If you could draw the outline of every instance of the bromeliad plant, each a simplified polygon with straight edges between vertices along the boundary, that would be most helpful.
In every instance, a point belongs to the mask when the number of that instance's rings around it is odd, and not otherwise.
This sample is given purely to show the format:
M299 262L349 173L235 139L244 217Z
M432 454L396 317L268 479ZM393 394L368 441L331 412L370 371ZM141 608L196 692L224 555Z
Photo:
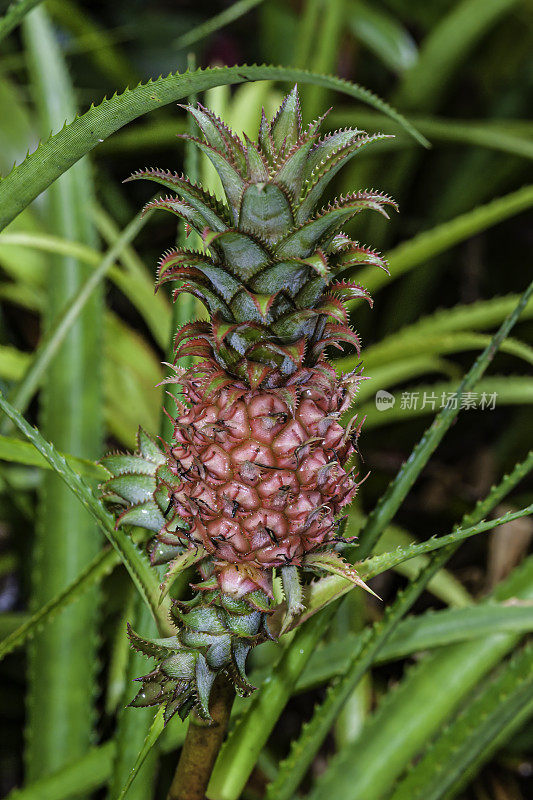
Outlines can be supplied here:
M168 781L162 754L183 749L173 798L292 800L300 792L311 800L423 800L491 793L492 774L515 797L516 765L527 760L529 743L519 730L533 713L533 650L518 645L532 627L533 562L529 558L482 601L494 571L479 569L465 591L458 562L443 570L456 542L513 517L483 523L505 500L523 507L531 498L516 486L533 468L533 455L523 456L523 424L532 381L513 372L522 361L532 364L531 347L508 334L520 316L516 336L527 337L533 306L513 293L523 285L524 226L513 218L533 205L533 187L520 187L533 150L526 121L528 38L516 36L524 5L511 1L458 0L445 9L410 3L408 15L350 0L264 3L249 25L230 30L239 62L250 52L287 65L216 67L185 72L185 53L177 53L169 14L146 34L139 17L126 50L105 31L86 3L22 0L0 20L0 39L33 8L1 59L0 104L8 109L1 128L0 228L16 220L0 237L2 323L0 393L2 529L0 583L16 606L0 620L0 658L11 654L2 669L7 756L0 756L3 789L25 779L12 800L65 800L107 790L107 800L164 798ZM362 185L385 185L402 201L401 229L372 214L349 221L353 238L381 242L391 263L391 277L372 267L357 278L373 294L387 286L370 331L365 331L365 371L373 380L360 383L355 400L374 473L353 504L344 506L348 535L359 534L358 547L348 551L362 580L388 569L379 586L386 601L369 609L358 591L349 595L337 614L334 600L354 586L337 574L310 581L304 561L326 559L342 571L340 531L326 534L319 548L302 555L302 613L292 618L281 594L284 565L258 570L272 581L272 599L264 588L245 594L240 611L222 605L219 584L198 591L197 607L171 610L171 597L184 598L183 586L212 578L180 567L214 568L214 555L189 542L193 520L209 531L208 508L187 519L172 503L163 485L152 527L164 526L179 542L158 542L154 562L175 552L162 590L162 568L151 566L141 542L155 532L120 526L82 479L102 483L110 474L95 462L100 413L116 447L132 448L136 429L158 430L160 353L168 348L170 329L192 320L195 297L182 293L173 309L164 290L155 295L141 230L155 212L133 216L125 195L142 187L128 184L125 194L114 185L130 154L163 146L175 154L175 133L188 127L171 112L171 104L196 95L234 128L254 136L256 109L279 107L278 82L299 83L309 120L337 98L323 129L347 125L399 134L368 149L335 176L337 195ZM175 650L151 648L160 663L171 658L196 679L204 659L228 656L233 678L243 683L233 659L267 635L295 627L277 646L267 643L249 654L246 670L257 691L233 708L230 731L205 789L214 754L218 753L234 690L226 668L208 668L204 689L216 671L207 708L215 724L206 725L193 708L185 725L176 713L163 732L166 705L121 711L138 687L129 680L148 671L144 654L128 650L125 620L143 637L174 637ZM498 392L497 411L480 415L442 409L409 455L430 407L377 412L371 394L393 388L425 392ZM132 510L171 464L169 423L162 446L143 433L138 444L148 474L131 503L114 494L121 512ZM392 101L432 140L432 150L413 149L424 138L397 112L369 91L332 75L341 63L344 76L381 86L389 69ZM92 515L111 546L101 548L58 487L51 488L46 465L63 478ZM105 277L113 284L113 306L79 316ZM481 565L493 544L472 541L460 563ZM408 615L423 592L424 609L433 596L455 608ZM481 40L513 56L501 82L501 59L487 59ZM359 367L353 345L336 365L347 373ZM184 161L186 174L196 180L194 144L187 142ZM244 622L254 612L267 624L250 638ZM203 609L212 614L208 634L191 615ZM172 74L136 85L141 76L166 67ZM209 289L203 272L176 278ZM461 107L482 86L469 108L477 119L461 120ZM432 511L426 502L430 485L443 487ZM469 372L464 350L484 352ZM484 480L501 480L479 505ZM160 702L164 695L154 680L143 687ZM90 160L100 205L92 210ZM512 756L487 765L508 742ZM43 482L43 504L35 507L35 481ZM26 569L29 550L38 557L29 582ZM39 451L12 436L12 423ZM463 528L449 536L427 537L454 525ZM516 256L502 277L500 261L512 252ZM90 407L85 374L98 390ZM385 690L391 660L397 688ZM53 446L20 416L26 411ZM89 344L104 329L103 351ZM221 212L224 225L236 227L230 211ZM232 502L228 522L243 522ZM305 706L306 723L296 732L295 722ZM38 324L45 335L31 355ZM212 190L210 163L201 182ZM395 478L388 470L397 460L404 462ZM253 295L264 292L234 276ZM24 776L19 757L24 724ZM145 506L131 522L148 519ZM229 457L219 434L214 443ZM40 135L42 144L23 160ZM176 492L194 489L189 479ZM269 183L276 167L268 161Z
M350 327L344 299L371 297L349 274L360 264L388 268L382 256L341 232L342 225L365 208L384 213L395 201L375 190L355 192L317 210L321 196L342 165L366 145L382 137L347 128L319 138L320 119L302 127L297 86L287 96L271 122L261 117L258 142L238 138L219 118L201 105L189 108L206 141L186 136L210 158L220 177L227 202L222 202L183 176L158 169L138 171L131 179L149 178L176 193L151 202L146 209L165 209L177 215L202 238L204 250L174 249L163 254L156 286L176 281L174 300L185 291L203 301L210 319L185 324L176 334L176 360L191 355L201 360L187 370L175 364L168 384L179 387L172 440L159 445L141 430L135 455L111 454L103 462L112 475L103 488L109 499L122 505L116 525L131 524L157 532L150 549L153 565L170 564L162 588L163 597L180 571L195 564L201 577L193 582L194 598L173 601L171 615L176 634L164 639L144 639L130 629L131 644L158 663L145 677L132 706L164 705L165 722L177 713L184 719L192 709L210 723L210 694L217 675L224 675L242 696L253 689L246 676L246 660L251 647L290 628L303 609L303 573L334 572L368 588L338 551L352 542L342 536L342 512L356 494L359 480L355 461L361 424L356 415L343 425L340 416L349 409L362 377L361 366L340 377L326 358L326 348L360 347L359 337ZM280 626L271 623L275 605L274 576L280 576L285 612Z

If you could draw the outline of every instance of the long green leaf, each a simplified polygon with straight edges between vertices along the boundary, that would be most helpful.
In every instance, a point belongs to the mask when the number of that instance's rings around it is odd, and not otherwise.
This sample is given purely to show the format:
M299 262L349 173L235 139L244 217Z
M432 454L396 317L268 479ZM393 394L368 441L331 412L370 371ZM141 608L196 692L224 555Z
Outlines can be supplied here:
M425 39L420 49L418 59L409 70L403 73L403 81L396 93L396 100L401 107L410 109L419 108L430 109L436 107L442 94L454 72L460 68L462 61L485 33L496 23L498 19L517 5L517 0L464 0L452 6L450 10Z
M138 772L142 766L150 752L155 745L163 731L164 727L164 707L161 706L156 713L141 750L130 773L127 781L121 791L117 796L117 800L123 800L125 797Z
M90 749L81 758L74 761L55 773L31 784L22 789L11 792L8 800L67 800L84 792L90 792L102 786L110 777L117 748L115 739L111 739L104 744ZM175 717L167 727L161 738L161 749L164 753L173 751L183 743L187 727L179 718Z
M323 0L306 0L304 5L299 23L295 44L294 63L298 68L306 68L311 64L313 48L316 40L316 28L320 13L322 9Z
M31 356L27 353L21 351L10 345L0 345L0 377L7 380L20 380L26 369Z
M339 54L340 40L344 32L345 8L345 0L319 0L320 10L316 20L312 48L307 61L306 66L320 73L336 73ZM305 87L302 93L302 105L305 112L311 118L315 118L322 113L327 97L326 87L315 83Z
M0 641L1 641L9 636L26 621L27 615L22 612L3 612L0 616Z
M438 355L454 353L472 349L483 349L490 341L490 337L485 334L473 333L467 330L461 331L446 333L429 332L422 338L418 336L409 336L405 331L397 336L393 334L378 345L368 348L365 352L365 367L369 374L378 366L385 364L394 359L411 357L425 354ZM522 359L529 364L533 364L533 348L518 340L508 337L501 345L500 350L514 355ZM343 370L346 366L346 359L341 359L335 363Z
M99 553L75 580L70 583L65 589L31 615L23 624L18 627L7 637L0 642L0 660L10 653L30 640L68 606L94 586L101 582L105 576L109 574L120 561L118 554L114 549L106 548Z
M399 330L397 334L400 339L415 339L436 333L445 333L466 330L483 330L501 323L506 316L511 313L519 300L519 295L510 295L501 297L494 297L488 300L481 300L476 302L438 310L434 313L422 318L415 323ZM519 320L533 319L533 299L526 304Z
M449 570L443 570L428 582L427 591L450 607L455 608L462 608L471 604L472 600L471 596L462 583ZM384 531L374 549L374 555L390 551L399 545L404 546L416 541L412 535L402 528L391 524ZM415 578L423 567L428 563L429 556L421 556L402 563L394 568L399 574L411 580ZM351 521L353 513L350 508L348 515L347 530L352 532ZM354 535L363 522L363 518L357 529L353 529Z
M533 506L529 506L517 512L510 512L502 517L485 522L480 522L470 527L462 528L455 528L453 532L445 536L433 537L423 542L412 544L406 547L398 547L392 551L376 555L356 564L357 571L362 579L367 580L412 558L456 544L479 533L488 531L498 526L519 518L530 515L533 511ZM306 594L305 609L301 616L295 621L294 625L298 625L311 617L323 608L335 600L341 597L353 589L353 583L338 575L331 575L309 585Z
M410 119L420 132L427 136L435 149L441 144L454 144L458 143L491 149L529 159L533 159L533 144L530 133L527 129L522 131L519 125L513 130L514 120L486 120L482 122L466 119L451 119L413 115ZM386 119L383 115L365 110L354 110L348 108L335 108L328 117L328 123L333 128L350 125L372 132L381 131L385 126ZM394 143L400 147L410 147L413 141L405 135L404 131L394 123L386 124L387 132L395 135ZM384 147L381 143L375 147Z
M46 469L52 469L50 464L35 448L32 444L15 438L4 436L0 436L0 460L8 462L38 467ZM93 481L102 481L106 479L107 475L106 470L101 466L91 461L79 458L59 452L59 456L63 457L72 469Z
M416 44L407 29L393 16L386 11L362 0L356 0L348 4L348 24L355 37L381 60L386 66L395 71L401 72L415 63L418 56ZM343 121L342 125L348 124Z
M448 549L437 555L429 563L386 610L382 619L361 636L359 644L346 670L339 681L329 687L325 700L316 709L310 722L306 724L298 740L293 743L290 755L280 769L267 794L268 800L290 800L338 715L363 676L370 667L404 615L418 598L428 583L449 557L454 545L464 538L482 530L489 530L494 525L490 522L476 525L469 529L458 529L453 533L440 539L440 544ZM368 559L357 568L363 579L376 574L388 563L394 563L395 552ZM533 512L533 505L518 513L522 516ZM422 545L428 546L437 540L430 540ZM405 553L411 548L397 548ZM414 545L415 550L420 546Z
M47 0L47 9L54 21L62 28L71 35L72 39L64 43L65 51L70 54L86 53L88 57L110 84L124 86L131 82L138 81L139 76L137 71L130 61L120 50L116 44L121 42L121 30L106 30L104 20L101 25L95 19L98 12L94 9L95 18L90 16L91 9L87 10L73 0Z
M175 40L174 45L176 48L183 49L189 47L202 39L207 37L239 18L264 1L262 0L236 0L231 6L183 34Z
M115 742L111 740L100 746L91 748L79 759L75 760L48 776L30 783L21 789L16 789L10 793L9 800L66 800L83 793L88 793L99 788L105 781L111 771L112 762L115 752Z
M458 527L450 534L443 536L435 536L423 542L412 544L406 547L399 547L395 550L370 557L357 564L357 569L363 579L374 577L408 559L458 543L479 533L490 531L494 528L533 513L533 504L517 511L511 511L500 517L478 523L469 527Z
M120 257L124 270L117 271L117 275L111 276L116 284L137 309L146 322L156 341L160 347L164 348L170 335L170 326L171 313L170 304L164 293L154 293L153 288L155 277L155 270L151 265L149 270L131 247L127 246L121 250ZM112 248L117 245L123 234L111 218L102 208L96 207L93 211L93 215L98 231ZM148 215L153 216L151 210Z
M382 619L362 635L359 644L346 671L338 682L330 686L324 700L315 710L310 722L305 724L299 738L292 743L290 755L281 765L275 780L268 787L267 800L290 800L306 772L339 713L350 697L360 680L372 664L380 649L394 630L401 618L412 606L424 589L430 579L442 565L440 559L434 559L406 589L398 594L395 602L387 608ZM219 800L229 800L230 794Z
M482 124L473 120L458 120L439 117L425 117L413 116L411 120L418 130L430 139L435 150L440 145L458 143L491 149L529 159L533 159L533 145L529 123L518 120L493 121L484 119ZM137 154L142 149L149 149L152 153L155 149L175 145L176 134L185 132L185 126L181 120L150 120L145 124L134 129L121 131L101 145L100 154L112 154L123 157L134 150ZM350 107L335 107L326 120L331 130L350 125L372 132L386 131L395 135L394 139L376 143L373 150L361 151L362 158L380 148L403 148L417 146L417 142L405 132L403 128L382 114L365 110L355 111Z
M108 788L108 800L116 800L125 785L129 787L129 800L149 800L153 793L157 763L157 748L150 747L149 752L145 750L153 720L153 709L149 707L137 709L125 707L120 710L115 736L116 748ZM144 656L130 647L127 640L129 655L126 672L126 688L120 704L124 706L132 700L138 690L133 681L146 671L146 661ZM153 620L148 609L138 595L134 607L134 616L131 622L135 630L147 637L157 636ZM126 632L124 628L122 635L126 640ZM131 787L134 776L136 781Z
M450 790L460 784L473 765L478 769L497 748L533 714L533 644L529 644L502 667L500 671L460 713L430 747L421 759L393 793L391 800L439 800L444 797L449 797Z
M499 632L530 633L533 629L533 615L530 601L520 604L489 603L469 607L431 611L408 617L400 622L376 656L374 663L379 664L397 660L425 651L473 639L481 639ZM361 649L360 634L351 634L323 645L311 658L296 687L298 692L305 692L330 681L334 678L345 673L351 660ZM251 680L259 681L259 677L252 673Z
M28 654L27 720L25 757L27 778L31 780L51 772L85 751L93 740L96 717L97 621L99 593L94 585L83 597L32 639ZM102 443L101 338L103 305L101 293L95 292L48 364L40 400L40 420L47 437L60 448L86 458L97 459L101 454ZM101 548L101 536L91 517L54 473L45 471L40 488L32 553L32 601L34 609L46 603L69 584ZM25 17L22 29L27 48L31 82L36 100L41 132L45 135L66 116L73 116L76 111L74 92L55 33L42 6ZM92 177L87 159L82 159L51 188L44 199L47 226L58 236L92 245L95 238L94 229L86 213L86 205L92 195ZM46 283L47 300L43 320L45 330L49 329L64 306L72 300L87 275L87 269L74 258L58 258L49 267Z
M14 0L7 9L6 13L0 18L0 41L19 25L27 14L43 0Z
M256 80L280 80L314 84L345 93L372 106L399 121L423 144L427 144L425 138L420 136L404 118L368 90L338 78L295 69L281 67L240 65L236 67L220 67L181 74L176 73L138 86L90 108L87 112L63 128L29 156L0 182L0 231L36 197L71 166L120 128L143 114L197 92L219 85L235 84Z

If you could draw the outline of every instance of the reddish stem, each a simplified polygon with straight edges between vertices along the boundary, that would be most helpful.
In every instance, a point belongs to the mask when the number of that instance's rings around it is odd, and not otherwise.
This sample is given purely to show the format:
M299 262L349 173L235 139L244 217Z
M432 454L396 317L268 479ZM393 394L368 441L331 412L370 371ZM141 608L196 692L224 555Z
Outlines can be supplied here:
M211 695L210 708L213 724L207 727L198 717L195 712L191 713L188 731L174 777L166 800L205 800L205 792L219 751L226 733L235 696L233 685L223 675L216 678Z

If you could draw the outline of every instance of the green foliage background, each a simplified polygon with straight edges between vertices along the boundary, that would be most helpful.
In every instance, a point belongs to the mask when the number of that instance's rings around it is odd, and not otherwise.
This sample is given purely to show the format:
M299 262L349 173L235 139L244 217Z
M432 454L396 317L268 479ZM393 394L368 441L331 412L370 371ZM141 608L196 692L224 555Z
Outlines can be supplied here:
M366 381L356 402L366 421L361 443L362 469L371 471L349 516L347 533L361 537L355 556L382 602L364 598L335 575L310 593L308 619L279 643L257 648L252 668L258 690L251 701L239 702L207 793L210 800L308 798L312 800L525 799L532 795L533 720L533 559L527 555L531 534L532 329L531 240L533 125L528 119L533 85L533 14L530 0L415 0L268 0L84 3L71 0L20 0L0 6L0 383L0 748L0 791L14 800L57 800L77 797L164 798L187 726L174 720L165 731L149 709L124 709L134 692L131 680L147 667L127 646L125 622L146 634L166 624L166 604L158 605L160 577L145 559L141 530L118 534L96 491L106 472L95 462L107 449L134 447L137 427L164 432L162 387L173 328L199 311L183 294L175 308L163 292L153 295L153 273L159 253L185 233L158 215L139 216L147 188L120 182L139 166L163 166L186 172L219 192L214 173L175 137L189 125L177 104L196 94L236 129L255 136L260 107L272 112L289 86L299 81L306 120L333 106L323 129L352 126L396 135L363 151L336 180L335 194L375 186L395 196L402 211L388 222L363 215L351 225L352 236L385 252L392 275L364 269L357 277L374 294L374 310L352 303L352 322L363 338ZM476 409L443 408L441 400L459 387L475 394ZM381 388L395 395L394 407L378 410L374 394ZM494 409L480 409L481 396L496 396ZM345 370L356 364L349 352L337 362ZM187 578L179 578L171 591L185 592ZM406 393L419 399L407 408Z

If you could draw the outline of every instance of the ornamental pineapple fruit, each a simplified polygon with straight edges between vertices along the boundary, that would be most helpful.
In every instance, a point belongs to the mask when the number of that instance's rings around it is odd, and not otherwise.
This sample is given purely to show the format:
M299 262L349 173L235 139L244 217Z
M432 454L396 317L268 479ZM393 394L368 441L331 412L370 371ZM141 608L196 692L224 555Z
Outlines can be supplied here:
M343 428L339 416L349 408L362 378L360 368L340 378L325 357L326 348L352 344L359 353L360 339L350 327L344 300L370 297L363 287L341 275L360 265L388 266L378 253L340 233L340 226L364 209L371 208L387 216L385 206L396 206L390 198L373 190L350 194L315 212L320 197L341 166L367 144L383 137L345 128L319 138L320 119L303 130L296 86L269 124L263 111L258 142L238 138L220 119L201 105L189 108L206 140L188 137L210 158L220 177L228 203L222 203L183 176L160 170L141 170L128 180L148 178L177 194L151 202L146 208L167 209L182 219L202 237L204 250L173 249L161 258L157 286L177 280L174 297L189 291L206 305L211 319L186 324L176 334L176 360L189 355L201 360L188 370L176 366L167 382L178 385L184 401L177 399L173 439L161 447L141 431L137 455L110 455L103 462L113 476L104 487L111 500L126 506L116 524L137 524L157 532L151 551L153 564L171 563L162 591L166 592L179 570L197 562L202 580L193 587L198 592L191 601L174 602L172 615L176 636L148 642L130 631L131 644L159 661L156 669L146 676L134 705L165 704L165 719L177 712L184 716L194 707L209 721L209 692L217 674L224 671L242 694L251 690L244 670L250 648L269 635L267 616L273 609L272 575L279 570L287 603L285 629L303 608L299 568L340 571L365 586L338 554L340 513L357 492L357 473L349 463L356 449L360 426L355 417Z

